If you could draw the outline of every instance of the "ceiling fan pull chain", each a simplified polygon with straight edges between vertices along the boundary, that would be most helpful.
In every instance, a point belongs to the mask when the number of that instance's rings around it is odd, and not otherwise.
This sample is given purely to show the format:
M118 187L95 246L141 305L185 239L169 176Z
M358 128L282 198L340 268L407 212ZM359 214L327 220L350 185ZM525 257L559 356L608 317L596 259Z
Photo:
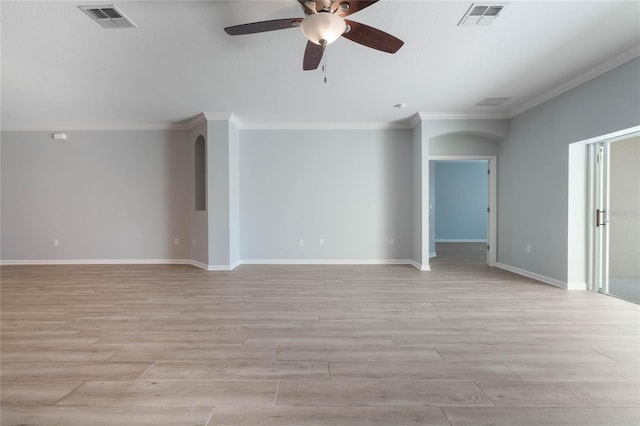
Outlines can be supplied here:
M326 85L327 81L327 53L325 50L324 59L324 63L322 69L324 73L324 82Z

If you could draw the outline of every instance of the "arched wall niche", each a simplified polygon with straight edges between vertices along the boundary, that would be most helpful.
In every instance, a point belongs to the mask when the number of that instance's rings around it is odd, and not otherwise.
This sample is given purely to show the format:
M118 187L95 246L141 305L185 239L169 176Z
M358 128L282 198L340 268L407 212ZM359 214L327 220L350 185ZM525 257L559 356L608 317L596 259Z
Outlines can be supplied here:
M195 174L194 178L195 192L195 211L206 211L206 181L207 177L206 156L206 141L203 135L199 135L194 142L194 170Z

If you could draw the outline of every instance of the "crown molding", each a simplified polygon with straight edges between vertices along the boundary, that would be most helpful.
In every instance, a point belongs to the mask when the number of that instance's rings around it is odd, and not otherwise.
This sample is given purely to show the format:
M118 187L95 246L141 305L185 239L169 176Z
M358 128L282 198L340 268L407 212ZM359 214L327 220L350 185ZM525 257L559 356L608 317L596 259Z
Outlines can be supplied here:
M183 122L182 126L184 130L189 130L205 122L210 121L227 121L234 124L237 128L242 128L243 124L239 118L235 114L231 113L205 112L203 112L188 120Z
M234 124L237 128L242 128L242 123L236 115L232 113L201 113L192 118L179 122L152 122L130 123L77 123L51 124L16 126L2 126L0 130L9 132L14 131L18 132L23 131L44 131L48 132L65 131L142 131L159 130L163 131L172 130L190 130L203 123L210 121L228 121Z
M422 112L417 114L419 120L493 120L508 119L508 114L501 112L489 112L467 113L424 113Z
M632 47L624 51L610 59L585 72L566 82L512 109L509 112L508 118L512 118L526 111L542 104L562 94L603 74L640 56L640 44L637 44Z
M507 114L503 113L432 113L418 112L412 116L409 124L411 129L424 120L502 120L510 118Z
M14 126L2 126L1 131L46 131L50 132L61 131L138 131L161 130L184 130L183 126L179 123L171 122L150 122L146 123L69 123L59 124L61 123L46 125L47 124L36 125Z
M235 125L238 129L243 128L243 124L241 120L234 114L232 113L229 118L229 122Z
M203 112L202 114L208 122L209 121L228 121L234 116L232 113L222 112Z
M201 124L206 122L207 120L206 115L205 117L204 113L200 113L192 118L184 121L180 123L180 127L184 130L188 130L192 129Z
M410 121L400 121L398 122L255 122L243 123L242 129L255 130L379 130L408 129L412 128Z

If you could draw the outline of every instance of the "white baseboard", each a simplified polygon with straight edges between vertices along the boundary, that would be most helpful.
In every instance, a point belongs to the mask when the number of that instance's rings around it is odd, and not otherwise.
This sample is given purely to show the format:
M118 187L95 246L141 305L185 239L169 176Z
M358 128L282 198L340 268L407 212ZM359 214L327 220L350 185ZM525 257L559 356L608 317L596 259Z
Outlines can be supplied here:
M567 290L572 290L586 291L587 289L587 283L585 282L571 282L567 283Z
M414 260L409 260L409 264L420 271L431 271L430 266L428 265L421 264L418 262Z
M188 263L191 265L207 271L231 271L238 267L242 263L239 261L234 263L230 265L210 265L194 260L190 260Z
M416 262L409 259L246 259L238 262L239 264L248 265L410 265L415 266Z
M0 265L6 266L15 265L191 265L193 261L189 259L51 259L47 260L1 260Z
M190 260L190 265L197 267L204 270L208 270L208 265L204 263L198 261L192 260Z
M497 263L496 267L510 272L530 278L535 280L561 288L569 290L586 290L586 284L572 283L568 284L562 281L555 279L519 268L501 263Z
M230 265L207 265L206 271L230 271L234 270L237 265L236 266Z
M252 265L410 265L421 271L430 271L429 265L422 265L415 261L410 259L258 259L240 260L228 265L210 265L191 259L56 259L54 260L0 260L0 265L6 266L15 265L190 265L208 271L232 271L242 264Z
M437 243L441 242L442 243L486 243L488 239L435 239L436 244Z

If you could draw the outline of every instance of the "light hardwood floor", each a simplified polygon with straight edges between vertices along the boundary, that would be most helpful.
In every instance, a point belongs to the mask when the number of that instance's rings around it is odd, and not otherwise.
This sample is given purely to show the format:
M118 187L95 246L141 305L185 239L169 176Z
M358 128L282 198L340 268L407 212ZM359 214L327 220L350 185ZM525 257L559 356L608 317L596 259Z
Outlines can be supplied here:
M409 266L242 266L232 272L207 272L184 266L58 266L2 267L1 426L18 425L580 425L640 425L639 334L639 306L588 292L569 292L488 267L476 259L445 257L433 259L432 272L420 272Z

